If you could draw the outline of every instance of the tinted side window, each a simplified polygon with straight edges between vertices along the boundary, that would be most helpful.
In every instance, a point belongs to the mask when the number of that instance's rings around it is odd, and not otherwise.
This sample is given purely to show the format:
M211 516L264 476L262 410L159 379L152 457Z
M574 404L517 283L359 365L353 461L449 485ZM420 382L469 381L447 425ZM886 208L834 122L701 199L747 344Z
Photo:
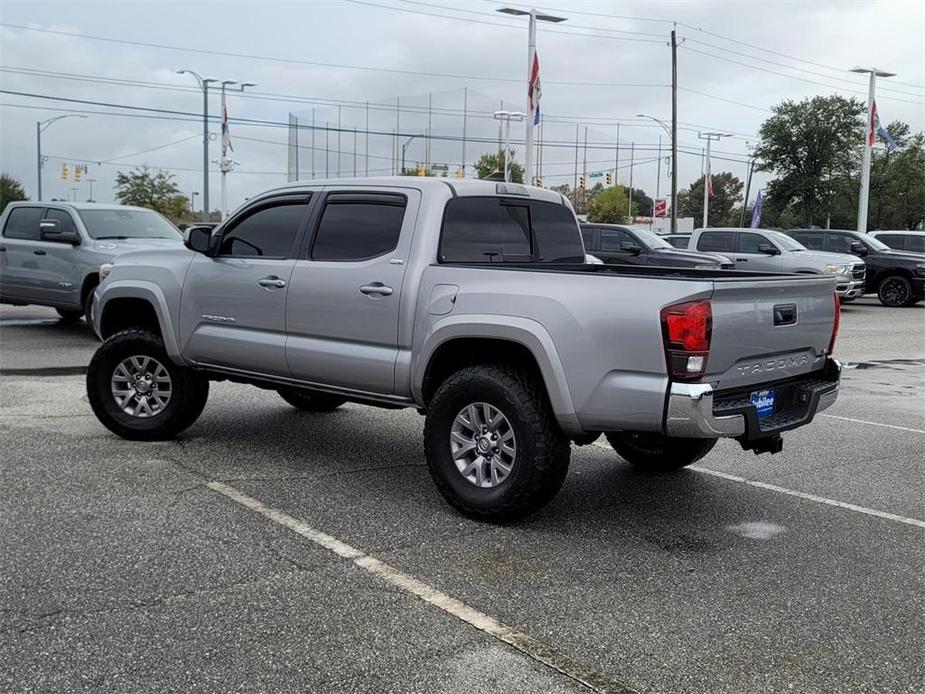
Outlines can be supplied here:
M561 204L531 201L533 232L536 246L537 262L569 262L580 263L584 262L584 254L576 218L569 208Z
M905 247L904 241L905 239L904 235L896 234L879 234L876 238L890 247L894 249L903 250Z
M850 244L856 240L852 237L845 234L828 234L829 246L828 250L831 252L840 253L850 253Z
M58 209L47 209L45 216L46 219L57 220L61 222L62 231L68 232L66 231L76 232L76 228L74 224L72 216L66 211Z
M473 198L456 198L447 203L444 221L440 259L449 262L488 262L510 260L530 260L532 249L530 238L530 217L529 208L523 205L502 204L499 198Z
M758 245L773 245L766 239L762 235L753 233L740 233L738 236L738 252L746 254L760 254Z
M378 257L395 249L398 243L405 211L405 197L398 195L369 195L335 194L328 197L317 231L311 254L312 260L343 261L356 261Z
M2 233L6 238L35 240L39 238L39 223L42 217L43 208L37 207L22 207L11 210Z
M813 250L824 250L824 234L820 233L800 233L792 237L807 248Z
M622 230L606 229L601 229L601 251L622 251L621 243L635 243L635 240L628 234Z
M925 234L906 235L906 250L920 253L925 252Z
M259 208L236 223L223 237L219 253L219 256L284 258L289 257L308 204L301 200L297 202L282 202L266 207Z
M697 249L701 251L714 252L732 252L734 240L732 232L703 232L699 238L697 244Z
M585 249L589 251L595 250L594 235L594 228L582 228L581 232Z

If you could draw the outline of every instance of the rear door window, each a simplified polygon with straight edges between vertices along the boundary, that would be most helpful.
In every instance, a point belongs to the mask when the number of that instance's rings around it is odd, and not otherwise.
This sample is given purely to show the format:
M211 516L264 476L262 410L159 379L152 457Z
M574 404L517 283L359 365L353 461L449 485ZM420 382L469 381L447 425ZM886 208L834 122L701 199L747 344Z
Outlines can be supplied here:
M4 237L13 239L36 240L39 238L39 224L43 214L43 207L19 207L11 210L4 227L3 232Z
M585 249L591 251L596 249L595 240L595 229L592 227L582 227L581 230L582 237Z
M906 236L906 250L914 252L925 253L925 234L910 234Z
M796 240L802 244L807 248L813 250L824 250L825 240L825 235L821 233L802 233L793 236Z
M629 234L622 230L616 229L601 229L601 251L619 252L622 251L622 243L637 243Z
M328 261L356 261L372 259L390 252L397 247L403 222L407 201L404 195L372 193L336 193L328 196L317 230L311 253L311 260Z
M709 252L733 252L734 242L734 234L730 232L703 232L698 239L697 246L697 250Z

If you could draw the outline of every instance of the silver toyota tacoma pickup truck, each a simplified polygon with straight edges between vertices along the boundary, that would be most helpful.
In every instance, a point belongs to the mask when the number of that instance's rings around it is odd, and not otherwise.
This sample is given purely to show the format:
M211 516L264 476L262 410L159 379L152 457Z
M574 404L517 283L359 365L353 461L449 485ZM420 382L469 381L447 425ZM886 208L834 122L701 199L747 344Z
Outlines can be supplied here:
M707 454L720 436L737 439L746 450L779 452L782 432L806 424L836 400L841 366L831 357L840 312L832 278L711 269L640 267L587 264L577 221L566 199L552 191L506 183L404 177L300 182L253 197L216 229L189 228L185 247L121 254L97 289L92 321L103 342L88 368L87 390L95 414L106 427L124 438L146 440L172 438L195 422L206 404L210 381L227 379L276 390L287 403L304 411L327 412L348 401L390 408L411 407L426 415L423 440L429 469L439 491L458 511L477 518L507 521L539 509L555 495L567 474L571 442L587 445L603 433L620 457L644 469L666 471L686 466Z

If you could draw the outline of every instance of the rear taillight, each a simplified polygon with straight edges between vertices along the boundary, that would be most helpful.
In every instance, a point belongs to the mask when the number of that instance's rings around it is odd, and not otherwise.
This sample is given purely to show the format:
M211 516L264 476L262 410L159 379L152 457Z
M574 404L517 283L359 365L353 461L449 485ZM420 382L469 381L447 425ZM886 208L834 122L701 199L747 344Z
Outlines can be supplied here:
M834 303L834 320L832 332L828 350L829 355L833 354L836 340L840 326L840 300L837 293L833 293Z
M661 321L667 361L670 376L677 379L695 379L701 377L705 372L709 353L712 330L712 308L709 299L678 304L666 307L661 310Z

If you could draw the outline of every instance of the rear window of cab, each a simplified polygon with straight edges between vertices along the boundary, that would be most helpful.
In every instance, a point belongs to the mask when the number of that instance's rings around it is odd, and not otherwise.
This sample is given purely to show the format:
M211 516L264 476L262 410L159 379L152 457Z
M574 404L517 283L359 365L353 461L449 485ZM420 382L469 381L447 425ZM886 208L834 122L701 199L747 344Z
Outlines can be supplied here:
M584 250L578 223L571 211L565 205L522 198L489 196L481 197L455 197L447 203L444 214L438 258L442 263L515 263L519 262L578 263L584 262Z

